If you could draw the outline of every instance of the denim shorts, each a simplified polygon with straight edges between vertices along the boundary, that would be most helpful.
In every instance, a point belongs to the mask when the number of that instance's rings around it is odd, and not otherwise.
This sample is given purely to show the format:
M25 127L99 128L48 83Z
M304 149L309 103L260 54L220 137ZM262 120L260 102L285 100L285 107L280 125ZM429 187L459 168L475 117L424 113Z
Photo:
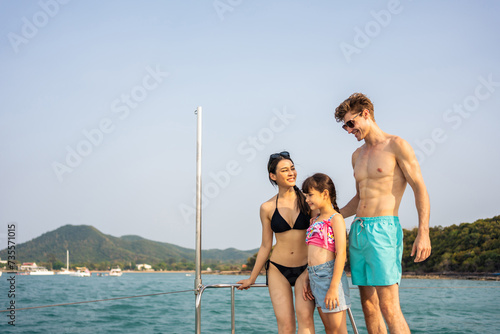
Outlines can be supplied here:
M311 290L314 296L316 307L320 307L323 313L334 313L346 310L351 306L349 286L345 272L343 270L339 288L338 296L339 298L339 304L335 308L331 310L326 306L325 301L326 294L330 286L333 275L334 267L334 259L325 263L315 266L309 266L308 268Z
M401 282L402 267L401 263L403 251L403 232L397 216L382 216L380 217L356 217L351 226L349 234L349 251L352 280L352 285L367 286L386 286Z

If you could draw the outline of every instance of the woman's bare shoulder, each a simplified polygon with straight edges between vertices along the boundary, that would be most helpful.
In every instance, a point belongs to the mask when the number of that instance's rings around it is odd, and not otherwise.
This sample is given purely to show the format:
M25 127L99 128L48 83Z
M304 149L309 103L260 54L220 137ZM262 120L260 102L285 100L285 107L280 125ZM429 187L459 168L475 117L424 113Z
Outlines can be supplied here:
M276 196L278 195L273 196L273 197L261 204L260 208L261 212L270 212L274 210L276 205Z

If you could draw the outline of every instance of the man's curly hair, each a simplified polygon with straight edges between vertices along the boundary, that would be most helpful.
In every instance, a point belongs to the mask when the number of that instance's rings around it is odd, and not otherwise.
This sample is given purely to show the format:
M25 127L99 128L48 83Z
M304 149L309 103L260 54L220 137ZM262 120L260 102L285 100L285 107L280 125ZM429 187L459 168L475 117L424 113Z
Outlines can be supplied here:
M346 113L356 114L361 113L365 109L369 110L372 119L375 120L374 115L374 108L372 103L370 99L365 95L361 93L354 93L347 99L340 104L335 110L335 117L338 122L343 122L345 117Z

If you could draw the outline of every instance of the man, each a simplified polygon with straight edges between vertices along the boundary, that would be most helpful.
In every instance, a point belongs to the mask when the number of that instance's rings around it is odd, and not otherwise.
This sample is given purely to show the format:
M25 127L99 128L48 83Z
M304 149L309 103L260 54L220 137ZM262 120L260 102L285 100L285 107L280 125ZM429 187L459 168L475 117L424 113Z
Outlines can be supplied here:
M398 217L398 209L407 184L413 189L419 221L417 236L413 245L411 256L415 256L415 262L420 262L429 257L431 250L429 234L429 219L430 207L429 198L414 151L406 141L397 136L384 133L375 122L373 104L364 94L355 93L337 107L335 113L336 121L344 122L343 129L365 143L352 154L352 162L356 184L356 194L348 204L339 211L345 217L356 215L349 232L349 246L352 283L358 285L368 333L387 333L384 318L391 333L411 333L400 308L398 286L400 282L402 269L401 264L403 245L402 229Z

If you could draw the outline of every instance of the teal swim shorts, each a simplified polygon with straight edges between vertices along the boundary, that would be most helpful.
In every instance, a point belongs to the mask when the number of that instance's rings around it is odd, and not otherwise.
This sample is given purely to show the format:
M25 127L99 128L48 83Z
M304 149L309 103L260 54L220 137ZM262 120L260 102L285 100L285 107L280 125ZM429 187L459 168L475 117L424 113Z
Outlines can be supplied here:
M352 223L349 234L349 250L352 284L360 286L385 286L392 285L396 283L400 284L402 271L401 263L403 251L403 232L397 216L381 216L379 217L356 217Z

